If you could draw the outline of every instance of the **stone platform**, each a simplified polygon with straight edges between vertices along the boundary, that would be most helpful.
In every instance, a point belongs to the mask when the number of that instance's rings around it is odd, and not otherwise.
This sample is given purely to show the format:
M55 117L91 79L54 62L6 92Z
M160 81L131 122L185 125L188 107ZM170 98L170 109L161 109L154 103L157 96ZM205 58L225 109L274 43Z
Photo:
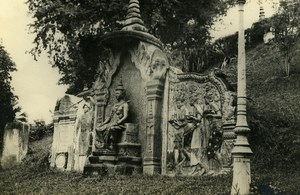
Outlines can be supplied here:
M138 126L134 124L130 123L125 123L126 129L122 132L120 142L116 146L116 150L112 151L105 149L98 149L91 154L88 158L89 162L84 168L84 174L101 175L107 175L116 173L129 175L135 173L142 173L141 144L138 143Z
M130 175L134 173L142 173L142 159L141 157L131 156L119 156L118 153L114 152L100 151L96 151L92 153L93 154L87 158L89 158L89 162L84 168L84 173L90 175L108 175L116 173L128 175Z

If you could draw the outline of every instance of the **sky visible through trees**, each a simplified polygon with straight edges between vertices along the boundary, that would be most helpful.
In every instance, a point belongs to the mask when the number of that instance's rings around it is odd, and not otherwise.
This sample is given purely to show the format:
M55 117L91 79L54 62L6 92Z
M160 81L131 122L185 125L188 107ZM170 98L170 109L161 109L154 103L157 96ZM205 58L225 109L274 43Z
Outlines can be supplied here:
M28 24L32 22L32 20L28 14L28 9L26 4L23 3L26 1L14 0L0 0L0 22L2 26L0 30L0 37L2 44L10 55L12 59L16 64L18 71L12 74L13 77L12 84L15 93L19 98L19 104L29 116L29 122L33 122L33 120L42 118L47 122L51 122L51 114L50 110L53 110L55 103L58 98L62 97L68 86L59 85L58 87L57 83L60 77L57 70L52 68L48 63L48 60L45 54L40 57L37 62L33 60L32 56L25 52L30 50L33 46L34 35L28 33ZM211 32L213 37L220 37L236 32L238 27L237 8L235 7L230 9L223 21L215 25L215 31ZM252 23L258 20L259 6L255 0L249 0L249 2L245 8L245 26L250 27ZM274 10L271 3L275 1L263 1L263 3L267 17L273 14Z

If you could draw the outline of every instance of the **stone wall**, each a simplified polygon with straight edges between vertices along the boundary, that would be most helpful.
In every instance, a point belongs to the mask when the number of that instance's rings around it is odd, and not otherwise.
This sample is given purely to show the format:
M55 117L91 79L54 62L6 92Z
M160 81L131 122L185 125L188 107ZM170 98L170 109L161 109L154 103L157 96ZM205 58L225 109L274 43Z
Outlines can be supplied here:
M3 151L2 155L1 164L3 168L7 168L17 164L21 162L25 157L28 151L29 135L30 128L29 125L21 122L14 122L6 125L4 131L4 139L3 143L4 143Z

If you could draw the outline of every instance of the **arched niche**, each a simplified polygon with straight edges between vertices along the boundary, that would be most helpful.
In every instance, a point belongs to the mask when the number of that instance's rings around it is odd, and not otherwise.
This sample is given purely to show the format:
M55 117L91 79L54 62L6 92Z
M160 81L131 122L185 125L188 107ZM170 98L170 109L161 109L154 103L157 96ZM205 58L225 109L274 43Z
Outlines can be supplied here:
M111 113L112 106L115 102L114 91L121 79L126 92L126 98L129 103L129 116L127 122L132 123L138 124L139 132L139 139L142 146L142 151L143 151L145 140L145 136L146 128L145 124L146 118L146 95L145 88L146 84L143 80L140 72L132 61L131 53L125 50L121 52L120 57L120 62L118 67L112 78L111 84L109 88L109 96L107 105L105 109L105 118Z

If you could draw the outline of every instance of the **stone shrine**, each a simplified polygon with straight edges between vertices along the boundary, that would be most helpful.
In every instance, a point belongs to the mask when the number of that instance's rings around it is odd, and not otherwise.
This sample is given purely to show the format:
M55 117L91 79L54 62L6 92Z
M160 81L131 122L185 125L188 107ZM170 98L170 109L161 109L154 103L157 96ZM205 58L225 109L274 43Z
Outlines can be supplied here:
M220 172L231 166L231 150L233 141L235 137L233 130L235 123L235 109L233 102L236 96L224 79L222 74L217 70L207 75L192 73L185 73L171 66L160 41L148 32L141 18L139 0L130 0L127 13L122 30L106 34L102 39L102 43L110 53L106 61L100 61L97 73L97 77L91 89L80 92L78 101L68 101L68 96L62 99L60 104L67 104L67 108L75 107L63 115L58 111L65 108L59 108L54 116L56 123L57 131L66 132L63 150L58 147L64 141L55 134L53 143L52 162L61 154L68 154L65 166L67 170L76 170L91 174L108 174L112 172L118 172L124 174L131 174L135 172L147 174L186 175L200 175ZM84 102L90 102L90 106L84 111L78 111L84 107ZM86 112L86 119L83 129L80 121ZM75 141L80 139L85 141ZM82 101L80 106L78 102Z

